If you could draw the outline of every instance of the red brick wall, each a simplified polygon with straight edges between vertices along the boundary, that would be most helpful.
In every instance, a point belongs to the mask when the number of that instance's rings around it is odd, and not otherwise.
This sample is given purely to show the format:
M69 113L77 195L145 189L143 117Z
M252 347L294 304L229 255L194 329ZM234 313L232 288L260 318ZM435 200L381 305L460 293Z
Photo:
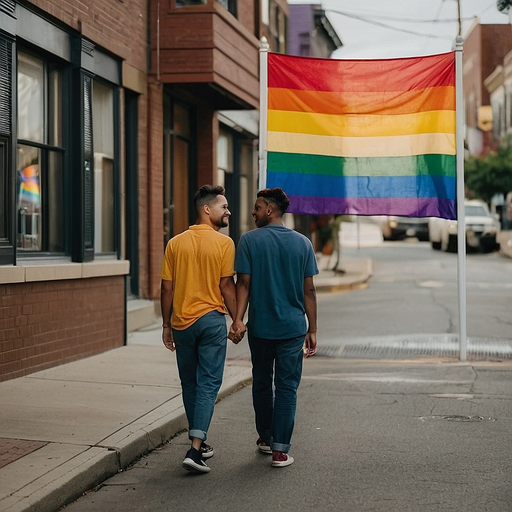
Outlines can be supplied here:
M148 0L89 0L85 2L81 0L33 0L31 3L76 30L94 42L126 60L131 65L142 71L146 71L146 43L148 6Z
M124 344L125 330L125 276L12 284L0 285L0 381L9 380L121 346Z
M257 16L257 8L254 1L237 1L237 20L250 32L255 35L259 40L259 16ZM259 2L255 3L259 6Z
M141 213L141 221L140 246L145 248L140 251L145 253L141 260L141 272L147 276L146 282L142 283L141 294L144 298L153 299L160 299L160 270L163 258L164 249L163 244L163 234L164 230L163 223L163 92L161 83L157 83L152 76L148 83L148 129L149 133L148 144L148 175L146 179L148 183L146 202L146 214Z

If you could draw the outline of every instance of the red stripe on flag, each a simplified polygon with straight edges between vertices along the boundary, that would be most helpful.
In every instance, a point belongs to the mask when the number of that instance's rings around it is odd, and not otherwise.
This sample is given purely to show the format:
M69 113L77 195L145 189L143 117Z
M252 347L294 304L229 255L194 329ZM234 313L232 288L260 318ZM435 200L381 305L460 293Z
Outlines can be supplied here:
M268 87L318 91L345 92L356 92L360 91L375 92L408 91L443 86L455 86L455 51L443 54L420 57L395 59L355 60L320 59L292 56L273 53L268 53Z

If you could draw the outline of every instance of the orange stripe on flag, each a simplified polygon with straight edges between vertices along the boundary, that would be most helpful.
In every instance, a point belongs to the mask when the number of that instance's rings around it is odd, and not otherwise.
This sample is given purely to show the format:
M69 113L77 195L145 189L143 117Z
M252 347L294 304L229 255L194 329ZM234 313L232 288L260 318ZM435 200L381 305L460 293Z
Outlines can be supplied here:
M405 114L436 110L450 110L455 111L455 89L452 85L421 90L415 90L403 92L343 92L309 91L278 88L268 88L268 109L273 110L282 110L331 114L335 115L354 114L365 114L382 115Z

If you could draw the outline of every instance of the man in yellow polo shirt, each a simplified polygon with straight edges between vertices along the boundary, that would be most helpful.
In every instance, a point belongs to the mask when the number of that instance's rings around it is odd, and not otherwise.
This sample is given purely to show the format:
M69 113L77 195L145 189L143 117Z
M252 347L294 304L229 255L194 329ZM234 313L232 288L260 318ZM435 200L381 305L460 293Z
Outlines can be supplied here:
M196 224L170 240L167 245L161 271L161 307L163 322L162 340L165 346L172 351L176 350L176 357L182 389L183 401L189 426L189 438L192 444L183 461L183 468L203 474L211 470L203 459L213 456L213 448L205 443L209 426L213 415L214 406L222 381L227 345L227 329L225 316L228 312L233 319L235 311L235 300L234 267L235 247L231 238L219 232L220 228L227 226L230 214L223 187L204 185L194 195L194 204L197 214Z

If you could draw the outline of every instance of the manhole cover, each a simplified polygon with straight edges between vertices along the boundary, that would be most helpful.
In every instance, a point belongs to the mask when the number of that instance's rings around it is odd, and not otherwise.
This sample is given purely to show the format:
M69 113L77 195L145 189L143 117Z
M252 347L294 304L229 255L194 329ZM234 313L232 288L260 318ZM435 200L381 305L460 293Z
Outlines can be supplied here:
M482 421L485 419L484 418L480 416L476 416L454 415L448 415L441 418L444 420L450 421L465 422L477 422Z
M480 422L484 421L495 422L498 420L496 418L488 417L488 418L480 416L456 415L432 415L434 416L420 417L421 420L429 419L450 421L457 422Z

